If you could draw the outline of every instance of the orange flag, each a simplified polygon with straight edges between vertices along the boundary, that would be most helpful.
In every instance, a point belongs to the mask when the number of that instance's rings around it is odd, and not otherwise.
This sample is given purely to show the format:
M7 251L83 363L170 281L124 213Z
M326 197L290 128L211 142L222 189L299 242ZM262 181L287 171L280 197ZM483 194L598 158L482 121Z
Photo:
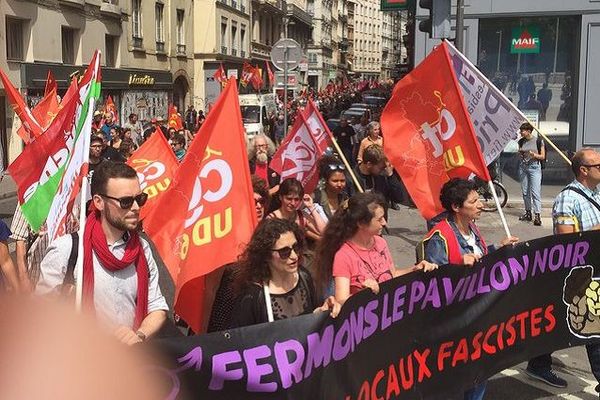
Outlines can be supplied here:
M28 107L20 93L17 90L12 84L2 69L0 69L0 77L8 99L14 111L22 122L25 134L25 135L21 137L25 143L29 143L29 142L43 133L43 129L33 115L32 110Z
M127 163L137 171L141 187L144 192L148 194L148 201L140 211L140 218L143 219L150 215L158 203L159 199L164 195L172 181L179 164L175 155L169 144L161 131L158 128L130 157Z
M437 48L420 64L397 84L390 99L381 116L382 131L385 137L384 147L385 153L402 178L411 196L424 218L430 219L443 210L439 198L441 188L445 182L454 177L468 178L472 173L489 182L490 177L461 94L451 63L447 49L447 45L444 43Z
M54 88L49 91L39 103L32 109L32 113L35 119L41 127L44 133L48 128L52 121L57 114L59 109L59 103L57 97L56 88ZM28 137L28 134L23 125L17 131L18 135L22 138Z
M183 129L183 122L180 114L179 114L176 106L172 104L170 104L168 110L168 127L171 128L175 128L176 130Z
M270 67L270 63L269 61L265 61L266 67L267 72L269 81L269 87L273 87L275 83L275 76L273 72Z
M48 70L48 74L46 82L44 96L46 96L49 92L53 90L56 92L57 90L57 83L53 74L51 70Z
M119 119L118 112L116 106L113 101L112 97L109 94L105 102L105 112L110 113L113 115L113 122L117 124L119 123Z
M245 143L245 135L238 100L238 90L233 77L220 96L192 143L166 195L162 196L152 214L147 217L145 224L146 231L155 244L176 285L175 310L196 333L205 330L220 277L218 273L206 275L235 260L251 237L256 223L256 216Z

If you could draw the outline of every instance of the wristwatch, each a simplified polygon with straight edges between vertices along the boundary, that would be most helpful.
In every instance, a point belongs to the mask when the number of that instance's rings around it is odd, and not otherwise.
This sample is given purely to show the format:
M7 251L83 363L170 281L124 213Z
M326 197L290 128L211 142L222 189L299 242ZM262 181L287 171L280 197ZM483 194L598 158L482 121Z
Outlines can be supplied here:
M142 342L145 342L147 338L147 336L141 331L139 330L134 333L139 337Z

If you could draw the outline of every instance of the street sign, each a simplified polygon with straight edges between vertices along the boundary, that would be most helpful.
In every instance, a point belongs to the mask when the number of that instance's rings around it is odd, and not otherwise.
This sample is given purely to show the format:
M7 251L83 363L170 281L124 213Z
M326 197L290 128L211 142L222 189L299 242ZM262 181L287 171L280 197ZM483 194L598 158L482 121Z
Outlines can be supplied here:
M298 72L292 72L287 74L287 85L289 90L296 90L300 80ZM277 89L283 89L285 85L284 84L285 80L284 73L276 70L276 83L275 85Z
M382 11L395 11L408 9L410 5L408 0L381 0L380 9Z
M292 39L281 39L273 45L270 55L272 62L277 69L281 71L287 70L289 71L295 69L303 58L303 52L299 43ZM286 49L287 51L287 57L286 54Z

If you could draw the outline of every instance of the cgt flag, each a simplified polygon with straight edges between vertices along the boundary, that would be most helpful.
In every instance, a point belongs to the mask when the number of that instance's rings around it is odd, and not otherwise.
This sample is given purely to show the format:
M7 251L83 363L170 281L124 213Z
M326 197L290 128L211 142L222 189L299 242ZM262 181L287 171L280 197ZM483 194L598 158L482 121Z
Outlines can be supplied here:
M49 69L45 86L45 90L44 95L45 97L49 92L53 90L57 93L57 83L55 78L52 72L53 71Z
M56 88L52 88L49 92L45 94L41 101L32 109L32 113L35 119L42 128L43 132L47 130L53 120L56 116L60 107L57 97ZM23 125L16 131L21 138L26 138L30 136Z
M240 83L244 88L247 87L248 83L253 82L256 71L254 67L246 62L244 62L242 70L242 77L241 75Z
M489 182L490 177L460 92L450 61L447 44L444 43L437 48L419 65L396 85L391 98L384 110L381 117L382 130L385 135L384 149L387 156L402 178L411 196L424 218L431 219L443 210L439 198L441 188L445 182L454 177L468 178L472 173Z
M105 112L108 113L112 114L113 118L113 122L117 124L119 123L119 119L118 112L116 106L113 101L112 97L109 94L108 96L105 103Z
M275 82L275 76L271 68L270 67L270 63L269 61L265 61L266 68L268 76L269 82L269 87L271 88L274 86Z
M144 219L151 214L161 197L167 190L172 181L179 164L175 155L162 132L158 129L132 154L127 163L137 171L141 189L148 194L148 201L140 210L140 218Z
M220 276L218 271L221 266L233 262L249 240L256 224L256 216L245 142L245 134L242 122L235 79L231 78L192 143L167 192L158 202L155 212L146 218L145 225L146 231L155 244L176 285L175 310L195 332L204 331L210 314L210 310ZM212 277L216 280L215 285L211 281Z
M226 85L227 81L227 76L224 68L222 62L219 67L214 74L213 77L217 82L219 82L222 87Z

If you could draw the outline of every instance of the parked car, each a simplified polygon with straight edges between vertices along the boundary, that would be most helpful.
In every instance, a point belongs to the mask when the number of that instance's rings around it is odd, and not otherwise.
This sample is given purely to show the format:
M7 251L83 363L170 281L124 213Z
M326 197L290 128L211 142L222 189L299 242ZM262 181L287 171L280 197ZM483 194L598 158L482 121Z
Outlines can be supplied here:
M340 123L340 119L338 118L331 118L326 121L327 126L329 127L330 131L333 131Z
M367 95L363 95L363 103L364 103L378 107L383 108L387 102L387 98L381 96Z
M340 113L340 118L345 117L349 120L350 120L355 117L361 118L366 115L369 120L371 120L371 115L372 117L371 111L367 108L350 108Z

